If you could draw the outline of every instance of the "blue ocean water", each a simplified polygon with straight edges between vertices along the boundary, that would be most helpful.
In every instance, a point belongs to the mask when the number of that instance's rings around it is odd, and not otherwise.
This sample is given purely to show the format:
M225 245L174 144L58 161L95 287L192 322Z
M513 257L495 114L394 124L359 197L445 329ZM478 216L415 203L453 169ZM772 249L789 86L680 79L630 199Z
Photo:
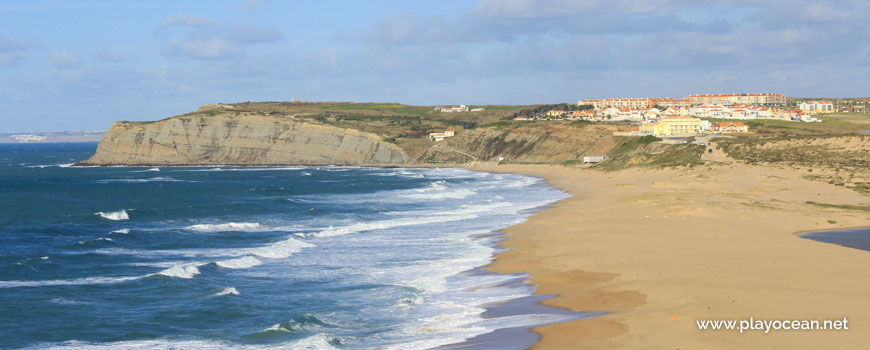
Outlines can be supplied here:
M837 230L817 232L802 235L801 237L821 242L836 244L847 247L869 251L870 251L870 228L854 228L850 229Z
M516 282L524 276L482 273L478 268L492 261L499 229L521 222L536 209L568 196L535 177L483 173L457 169L388 169L341 167L68 167L92 154L97 144L31 144L0 147L0 348L138 348L425 349L458 342L496 330L558 321L565 315L529 314L483 317L487 306L530 295L535 287Z

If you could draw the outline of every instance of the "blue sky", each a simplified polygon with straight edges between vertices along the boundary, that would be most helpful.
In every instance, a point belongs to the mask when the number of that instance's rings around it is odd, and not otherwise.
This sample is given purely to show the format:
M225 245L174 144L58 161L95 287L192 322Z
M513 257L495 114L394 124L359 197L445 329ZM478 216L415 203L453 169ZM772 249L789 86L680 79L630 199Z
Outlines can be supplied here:
M223 1L0 1L0 132L107 129L116 120L154 120L190 111L205 103L288 100L297 95L311 101L371 101L429 105L448 104L517 104L573 102L580 98L662 96L681 97L691 93L730 92L781 92L793 96L870 96L870 23L870 2L863 0L822 1L726 0L643 0L309 1L249 0Z

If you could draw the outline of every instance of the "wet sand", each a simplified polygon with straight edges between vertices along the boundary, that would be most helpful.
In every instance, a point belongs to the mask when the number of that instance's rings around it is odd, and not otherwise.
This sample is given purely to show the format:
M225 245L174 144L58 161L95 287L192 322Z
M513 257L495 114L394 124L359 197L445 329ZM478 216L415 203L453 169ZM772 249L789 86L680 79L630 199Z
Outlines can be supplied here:
M820 207L806 202L867 206L870 198L848 189L803 179L800 171L722 162L718 165L664 170L634 169L611 173L548 165L473 165L472 170L526 174L544 177L553 185L574 195L506 230L506 240L500 244L506 248L487 269L501 273L529 272L538 293L558 295L541 303L574 311L607 313L600 316L533 328L542 337L533 349L632 349L641 348L722 349L745 348L784 349L821 348L863 348L870 341L870 252L799 238L795 232L870 226L870 215L865 211ZM696 319L836 319L849 318L849 331L800 330L794 331L749 332L698 330Z

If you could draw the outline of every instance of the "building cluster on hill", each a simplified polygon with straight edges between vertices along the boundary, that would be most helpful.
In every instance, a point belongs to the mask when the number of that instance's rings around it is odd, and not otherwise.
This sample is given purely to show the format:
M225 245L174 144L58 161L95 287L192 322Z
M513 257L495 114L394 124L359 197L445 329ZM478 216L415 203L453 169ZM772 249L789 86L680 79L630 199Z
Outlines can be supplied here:
M594 121L627 121L648 123L669 116L705 118L751 120L756 119L766 119L807 122L821 122L813 114L834 112L834 107L827 101L815 101L802 103L800 109L791 109L781 108L787 104L787 96L775 93L743 93L739 94L702 94L690 95L681 100L670 98L623 98L592 100L579 100L578 105L590 105L593 109L578 116L564 116L567 118Z

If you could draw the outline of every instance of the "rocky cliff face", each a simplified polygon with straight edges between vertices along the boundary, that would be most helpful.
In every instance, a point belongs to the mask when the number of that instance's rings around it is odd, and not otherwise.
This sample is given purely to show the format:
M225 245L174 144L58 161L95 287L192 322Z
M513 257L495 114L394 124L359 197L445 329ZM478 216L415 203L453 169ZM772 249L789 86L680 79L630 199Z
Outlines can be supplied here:
M386 142L376 135L355 130L302 122L284 116L252 115L235 116L227 114L193 114L174 117L154 122L118 122L113 124L100 143L94 156L79 164L84 165L399 165L409 163L409 158L403 150L394 144Z

